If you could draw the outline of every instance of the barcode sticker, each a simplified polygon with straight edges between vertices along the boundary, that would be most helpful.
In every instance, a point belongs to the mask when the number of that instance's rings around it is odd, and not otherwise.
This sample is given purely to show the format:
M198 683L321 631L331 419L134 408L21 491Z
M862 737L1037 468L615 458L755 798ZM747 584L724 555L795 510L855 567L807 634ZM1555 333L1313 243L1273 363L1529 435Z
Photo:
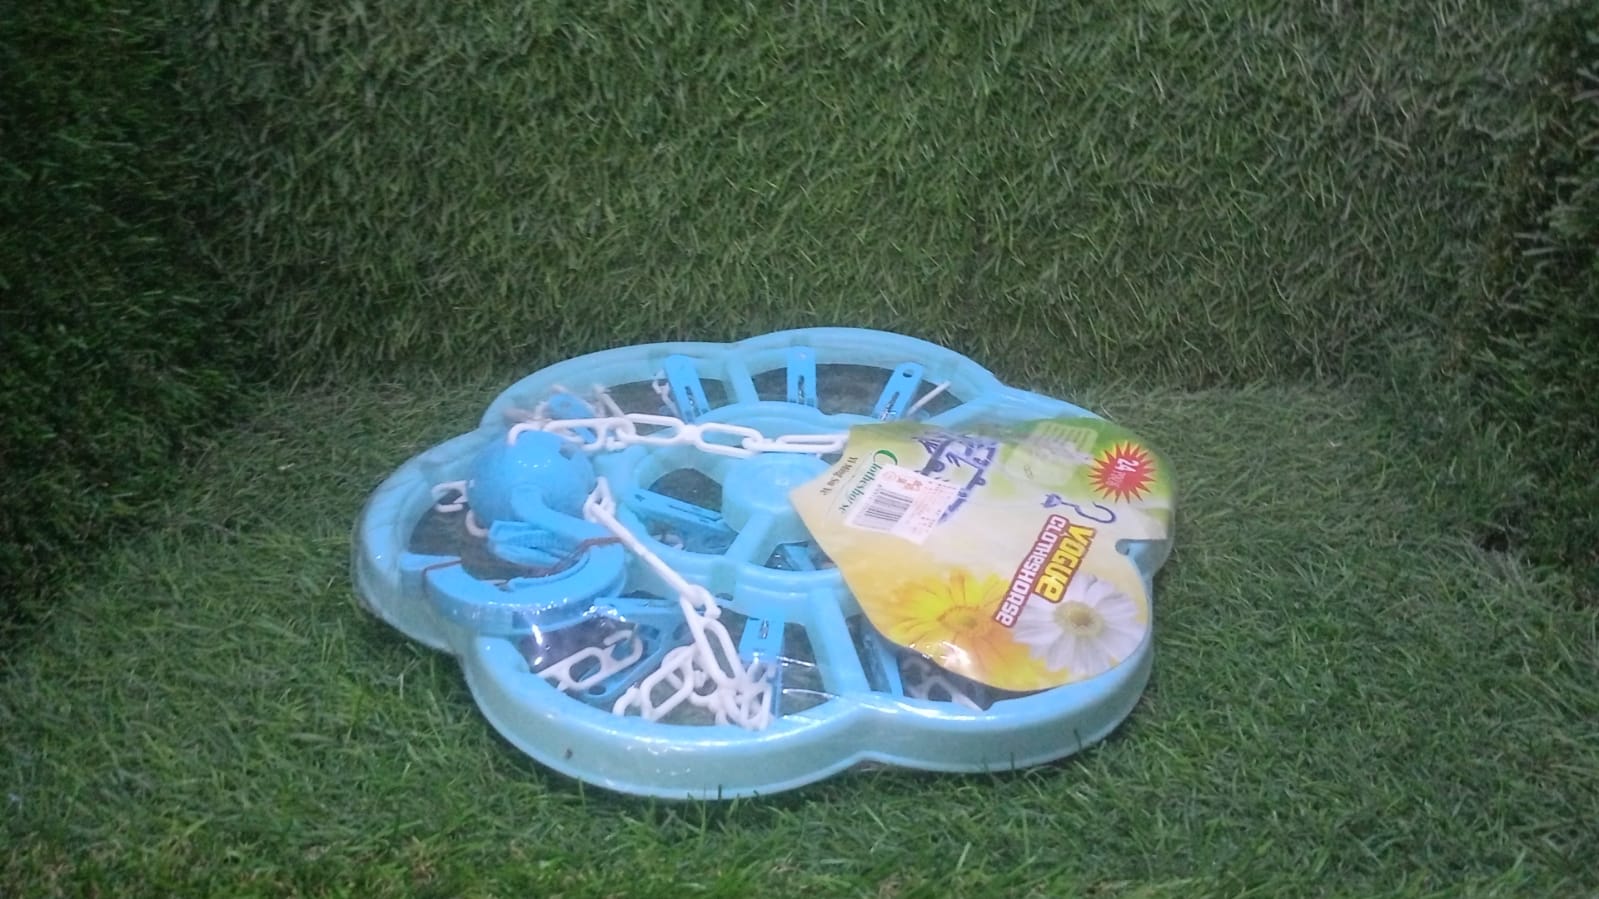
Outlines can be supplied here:
M885 532L921 544L938 524L945 512L958 498L959 489L955 484L930 477L904 467L889 465L880 470L845 519L845 524L858 529Z

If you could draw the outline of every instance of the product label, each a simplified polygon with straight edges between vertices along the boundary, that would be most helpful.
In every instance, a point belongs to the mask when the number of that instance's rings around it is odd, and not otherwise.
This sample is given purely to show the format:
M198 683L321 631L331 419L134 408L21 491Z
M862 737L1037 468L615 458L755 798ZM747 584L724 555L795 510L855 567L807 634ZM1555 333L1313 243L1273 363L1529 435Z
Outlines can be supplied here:
M855 528L888 533L918 544L923 542L959 498L959 489L953 484L896 465L884 468L865 490L859 500L849 510L844 523Z
M790 496L814 538L835 562L871 623L888 639L923 654L947 670L1002 689L1018 691L1045 689L1095 676L1122 664L1149 635L1151 613L1144 575L1117 547L1125 541L1170 542L1174 498L1170 473L1158 455L1131 432L1099 419L1067 418L956 432L916 423L864 425L854 429L838 464Z

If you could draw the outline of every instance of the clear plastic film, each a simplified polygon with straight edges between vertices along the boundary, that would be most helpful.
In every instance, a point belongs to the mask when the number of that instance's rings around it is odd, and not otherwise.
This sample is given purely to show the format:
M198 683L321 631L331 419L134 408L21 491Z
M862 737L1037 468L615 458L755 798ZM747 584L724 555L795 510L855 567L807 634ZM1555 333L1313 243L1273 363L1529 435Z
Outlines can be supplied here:
M735 345L667 344L612 350L563 363L520 381L492 403L480 427L407 462L372 498L356 531L357 589L370 610L414 639L458 655L484 715L516 746L557 770L620 791L670 797L726 797L787 789L866 762L967 771L1018 767L1062 756L1100 738L1130 712L1150 671L1151 578L1169 548L1172 494L1166 463L1136 437L1068 403L1006 387L970 360L913 339L845 328L776 333Z

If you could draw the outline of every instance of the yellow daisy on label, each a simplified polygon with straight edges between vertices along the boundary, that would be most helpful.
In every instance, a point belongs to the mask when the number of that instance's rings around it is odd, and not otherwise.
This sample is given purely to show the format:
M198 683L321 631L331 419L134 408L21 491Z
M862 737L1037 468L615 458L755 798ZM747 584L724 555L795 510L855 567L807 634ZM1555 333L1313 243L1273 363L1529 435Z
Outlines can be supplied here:
M1010 631L992 618L1008 587L1006 580L994 575L979 576L959 567L936 576L901 584L889 602L881 605L873 620L888 639L922 653L947 670L1006 690L1032 690L1048 682L1042 662L1029 654L1027 646L1016 641Z
M1068 673L1071 680L1085 679L1105 672L1118 665L1136 650L1149 630L1149 619L1143 603L1121 591L1114 584L1081 571L1071 580L1059 602L1053 603L1036 596L1030 599L1018 617L1014 630L1015 639L1030 647L1032 654L1052 671Z

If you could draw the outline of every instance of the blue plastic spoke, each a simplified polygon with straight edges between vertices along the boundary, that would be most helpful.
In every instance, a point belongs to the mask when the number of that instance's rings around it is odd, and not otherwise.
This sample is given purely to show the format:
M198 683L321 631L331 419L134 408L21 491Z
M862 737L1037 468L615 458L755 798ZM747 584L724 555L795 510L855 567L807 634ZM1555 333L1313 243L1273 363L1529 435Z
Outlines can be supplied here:
M858 651L847 621L842 615L831 615L820 618L806 629L825 689L834 694L850 696L864 695L873 689L868 672L868 663ZM819 604L826 597L816 597Z
M779 522L776 516L765 512L755 512L742 526L733 542L725 551L725 556L736 561L762 565L776 549L776 544L773 538Z

